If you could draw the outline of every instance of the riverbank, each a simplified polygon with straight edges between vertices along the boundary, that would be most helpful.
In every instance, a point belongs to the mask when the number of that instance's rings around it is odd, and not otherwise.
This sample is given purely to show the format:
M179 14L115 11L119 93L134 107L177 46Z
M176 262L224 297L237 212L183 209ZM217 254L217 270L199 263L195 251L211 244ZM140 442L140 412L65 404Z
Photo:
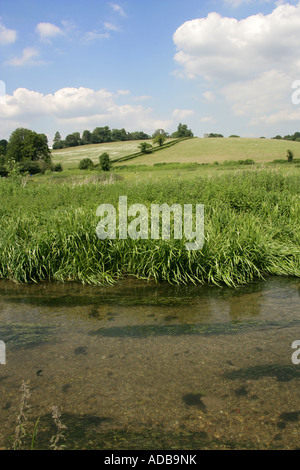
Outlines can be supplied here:
M298 167L286 173L278 169L256 169L201 172L201 167L198 171L148 172L127 172L125 177L98 175L76 177L60 175L56 178L48 175L11 180L4 178L0 181L0 196L2 202L0 232L0 278L25 283L45 281L71 281L94 285L106 284L127 276L179 284L203 284L226 285L232 287L248 283L267 275L300 276L299 197L300 180ZM111 204L117 207L120 196L128 196L128 205L143 204L148 208L152 204L205 204L205 240L203 248L197 251L187 251L185 247L186 240L119 240L99 240L95 231L100 218L95 215L99 204Z

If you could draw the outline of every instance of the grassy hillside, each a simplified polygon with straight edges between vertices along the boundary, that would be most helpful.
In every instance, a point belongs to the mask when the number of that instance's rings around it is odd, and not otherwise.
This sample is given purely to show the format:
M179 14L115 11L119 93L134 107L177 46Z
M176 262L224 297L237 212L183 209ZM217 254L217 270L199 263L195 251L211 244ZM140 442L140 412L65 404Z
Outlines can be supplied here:
M221 163L227 160L236 160L251 159L257 162L263 162L272 161L276 159L285 159L288 148L294 152L295 158L300 158L300 142L294 142L266 139L234 138L214 139L196 138L181 142L172 147L159 151L159 152L138 157L119 164L132 165L138 165L142 164L150 165L163 162L169 163L174 162L189 163L193 162L200 163L213 163L217 161ZM127 142L117 142L69 148L60 150L52 151L53 161L56 163L61 163L65 169L78 167L78 163L84 158L90 158L95 164L99 162L99 156L104 152L109 153L111 159L114 160L139 151L138 145L143 141L129 141Z
M213 163L217 161L220 163L226 160L236 160L251 159L257 162L263 162L272 161L276 159L285 159L288 148L294 152L295 158L300 158L300 143L276 140L264 139L234 138L214 139L196 138L179 143L174 146L156 153L145 155L124 163L128 165L146 164L151 165L155 163L166 162L166 163L175 162L189 163L193 162L202 163Z
M60 150L56 150L52 151L52 155L54 163L61 163L66 168L76 168L81 159L90 158L95 164L99 163L99 156L105 152L109 153L111 159L113 160L139 151L138 145L144 141L127 141L125 142L116 142L100 144L88 145L77 147L73 147Z

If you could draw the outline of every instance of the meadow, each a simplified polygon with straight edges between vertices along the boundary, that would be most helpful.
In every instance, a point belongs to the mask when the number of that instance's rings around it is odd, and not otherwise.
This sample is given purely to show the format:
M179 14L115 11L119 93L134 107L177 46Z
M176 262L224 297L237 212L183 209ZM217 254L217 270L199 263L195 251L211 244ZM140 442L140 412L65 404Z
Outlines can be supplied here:
M194 138L177 143L174 147L167 148L151 154L147 154L127 161L118 163L118 165L152 165L156 163L187 163L212 164L216 162L221 163L228 161L234 161L250 159L257 163L264 163L286 158L287 149L292 150L296 159L300 159L300 143L296 142L280 140L247 138ZM119 142L84 146L60 150L52 151L53 162L63 164L64 168L77 168L81 159L86 158L90 158L95 163L99 163L99 156L104 152L108 152L112 160L118 159L127 155L138 151L138 146L142 141L134 141L130 142Z
M0 196L3 203L0 210L0 278L20 282L61 281L99 285L113 282L127 276L131 276L176 284L209 284L236 287L270 275L300 276L299 195L299 164L284 164L272 165L267 162L250 166L221 164L201 165L190 164L182 157L182 163L141 167L133 160L123 170L116 168L110 173L95 171L66 170L62 172L28 177L2 178L0 182ZM128 204L141 203L148 207L152 204L205 204L205 242L202 250L189 252L185 248L185 240L99 240L96 235L96 227L99 221L96 212L98 205L106 203L118 206L119 196L128 196ZM175 156L183 143L144 158L150 159L171 151ZM268 158L275 159L281 152L281 146L274 154L268 153ZM198 139L184 142L187 149ZM242 157L238 154L230 156L232 160ZM292 148L291 142L285 143L285 147Z

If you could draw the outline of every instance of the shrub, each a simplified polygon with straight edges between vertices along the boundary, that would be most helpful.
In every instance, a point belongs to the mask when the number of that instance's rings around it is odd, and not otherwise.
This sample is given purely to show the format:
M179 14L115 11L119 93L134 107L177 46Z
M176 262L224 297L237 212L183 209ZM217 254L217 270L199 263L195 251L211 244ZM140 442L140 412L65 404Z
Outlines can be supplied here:
M99 160L100 166L103 172L104 171L110 171L111 169L111 161L108 153L104 152L104 153L100 155Z
M55 164L53 170L55 172L61 172L63 171L63 167L62 167L61 163L57 163L59 164Z
M20 163L19 168L20 173L27 173L27 172L32 175L36 174L43 173L47 170L46 165L41 165L41 163L36 161L26 161L28 162L24 162Z
M293 162L294 158L294 153L290 150L287 151L287 156L288 162Z
M93 164L92 160L90 158L86 158L82 160L81 160L79 164L79 169L83 170L92 169L94 165Z

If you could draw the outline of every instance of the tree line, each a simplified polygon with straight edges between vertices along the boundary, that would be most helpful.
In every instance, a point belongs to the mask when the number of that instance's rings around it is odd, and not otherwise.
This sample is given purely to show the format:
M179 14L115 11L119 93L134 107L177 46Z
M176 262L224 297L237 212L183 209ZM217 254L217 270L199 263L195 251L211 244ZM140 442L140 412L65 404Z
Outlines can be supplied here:
M48 139L46 135L42 133L39 134L29 129L22 128L18 128L12 132L8 141L5 139L0 140L0 176L7 176L13 168L17 168L22 173L28 172L31 174L42 173L49 169L53 171L62 171L61 164L54 165L52 162L51 151L48 145ZM143 132L139 132L127 133L124 128L119 131L115 129L111 131L108 126L101 128L96 128L92 133L88 131L84 131L81 138L79 132L75 132L62 141L59 132L55 134L53 149L57 148L72 147L79 145L84 145L90 143L100 143L127 140L147 140L153 138L153 142L161 146L168 137L178 138L189 137L193 137L192 131L184 124L179 123L177 130L171 136L162 129L157 129L151 137ZM149 143L145 149L141 148L147 154Z
M271 139L284 140L291 141L295 141L300 142L300 132L296 132L292 135L284 135L286 136L277 135Z
M187 128L187 125L179 123L177 131L170 135L162 129L157 129L152 136L149 135L142 131L128 132L123 128L121 129L110 129L109 126L100 127L96 127L92 132L88 130L83 131L81 136L79 131L69 134L63 140L58 130L56 133L53 142L53 150L79 146L84 145L105 143L123 141L145 140L149 140L159 136L176 138L187 137L193 137L193 134L191 130Z

